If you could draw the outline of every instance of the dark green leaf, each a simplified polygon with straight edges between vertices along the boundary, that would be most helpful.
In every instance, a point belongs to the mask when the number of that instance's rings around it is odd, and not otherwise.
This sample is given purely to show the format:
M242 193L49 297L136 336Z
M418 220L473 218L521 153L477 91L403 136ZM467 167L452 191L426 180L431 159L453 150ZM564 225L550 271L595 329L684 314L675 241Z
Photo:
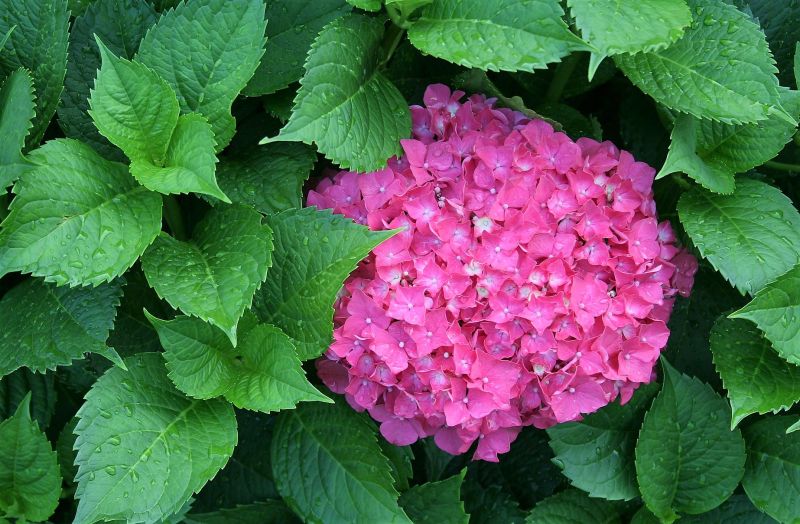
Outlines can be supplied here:
M461 488L466 472L465 468L460 474L441 481L422 484L414 487L402 494L399 500L400 505L415 524L467 524L470 516L466 513L461 497Z

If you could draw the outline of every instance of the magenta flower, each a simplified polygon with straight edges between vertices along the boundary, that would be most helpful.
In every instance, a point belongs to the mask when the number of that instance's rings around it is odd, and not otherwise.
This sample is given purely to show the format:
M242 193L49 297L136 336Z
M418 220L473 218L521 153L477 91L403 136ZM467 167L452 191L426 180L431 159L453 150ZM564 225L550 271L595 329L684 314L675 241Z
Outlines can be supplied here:
M611 144L584 138L574 141L545 122L493 106L494 101L477 94L462 103L463 93L435 84L425 92L425 107L411 107L413 138L401 141L405 156L391 159L385 169L362 175L344 171L320 182L307 204L334 210L376 230L403 230L374 250L348 280L336 305L334 341L317 365L319 375L331 390L343 394L355 409L368 410L389 442L405 446L430 435L448 453L463 453L475 445L474 458L493 461L508 449L523 426L545 427L577 419L617 399L627 403L636 387L654 379L654 366L670 335L666 325L676 294L689 295L697 267L695 258L678 246L670 223L657 221L652 191L653 169Z

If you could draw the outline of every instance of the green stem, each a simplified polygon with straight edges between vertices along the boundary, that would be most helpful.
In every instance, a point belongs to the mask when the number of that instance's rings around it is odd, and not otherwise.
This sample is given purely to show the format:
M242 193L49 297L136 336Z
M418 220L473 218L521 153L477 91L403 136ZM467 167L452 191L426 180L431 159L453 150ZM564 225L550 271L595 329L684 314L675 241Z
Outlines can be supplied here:
M800 164L796 164L786 163L774 161L767 161L764 165L772 169L781 171L796 172L800 172Z
M181 240L186 240L188 237L179 203L174 195L163 195L163 216L174 238Z
M679 173L674 173L671 178L675 184L685 190L688 190L692 188L692 183L685 179L683 174Z
M407 19L397 8L392 5L385 5L386 9L389 16L394 25L403 29L408 29L412 24Z
M555 72L554 77L550 84L545 96L546 102L554 103L559 101L568 82L577 65L579 57L577 53L573 53L557 66Z
M394 23L387 31L384 40L387 44L386 53L380 64L380 67L385 66L389 61L402 40L405 33L405 29Z

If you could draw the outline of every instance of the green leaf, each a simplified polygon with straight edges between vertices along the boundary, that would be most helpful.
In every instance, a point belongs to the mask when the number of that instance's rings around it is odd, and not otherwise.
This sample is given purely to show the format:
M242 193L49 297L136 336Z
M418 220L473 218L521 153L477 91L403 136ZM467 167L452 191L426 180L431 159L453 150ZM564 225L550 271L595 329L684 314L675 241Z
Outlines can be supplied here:
M250 206L265 214L272 214L289 209L302 207L303 186L316 162L316 155L313 149L303 144L288 143L286 144L269 144L248 152L248 154L222 159L217 170L217 179L222 189L232 201Z
M800 512L800 433L787 433L787 429L798 419L792 416L767 417L746 428L745 435L748 447L748 456L742 484L747 495L756 507L780 522L797 522Z
M379 444L384 455L390 462L392 470L392 476L395 480L394 485L398 491L403 492L409 490L409 482L413 477L413 465L414 455L411 446L397 446L388 442L384 439L380 439Z
M672 522L678 518L678 513L699 514L717 507L732 494L742 476L745 458L744 442L738 429L730 430L727 422L730 417L730 409L727 403L706 384L675 371L666 361L662 360L664 371L664 385L645 416L636 447L636 471L642 498L650 510L663 521Z
M143 353L126 359L127 371L117 367L111 369L98 380L86 396L86 401L78 412L79 421L75 430L78 468L76 497L79 501L74 523L85 524L103 520L155 521L177 512L189 498L223 467L232 453L237 441L236 422L233 408L223 400L198 400L188 398L175 389L169 380L160 355L156 353Z
M667 47L683 35L685 28L692 22L692 16L685 0L646 0L635 2L622 2L614 0L568 0L569 7L575 19L575 25L580 30L584 40L596 49L596 53L600 60L606 56L624 53L653 52ZM594 76L594 70L590 70L590 77ZM658 12L658 18L652 15Z
M392 231L373 232L349 219L333 214L328 210L318 211L314 208L304 208L280 213L267 219L274 232L273 266L265 283L254 299L254 310L262 320L280 327L295 340L300 360L307 360L321 355L331 342L332 332L333 304L344 281L373 248L396 233Z
M272 234L269 227L261 223L262 216L252 209L242 206L228 206L224 208L213 209L196 225L191 242L182 242L162 233L142 257L142 267L148 281L158 294L174 307L189 315L195 316L223 330L234 345L236 344L236 327L239 319L252 302L254 294L264 280L271 264Z
M88 287L68 288L45 283L39 279L28 279L17 285L0 299L0 376L4 376L23 366L38 372L64 365L68 365L88 352L97 353L120 365L121 360L114 350L106 346L106 341L113 324L117 307L122 293L120 281L92 288Z
M581 421L555 425L547 430L550 440L550 445L556 455L554 461L562 468L562 472L570 481L572 485L586 492L591 496L611 500L629 500L639 496L634 465L634 450L644 413L657 389L653 383L641 387L624 407L615 402L586 417Z
M61 474L67 485L71 488L74 484L74 478L78 470L75 461L77 454L73 448L76 438L74 430L78 420L75 416L68 421L59 434L56 444L56 451Z
M55 410L57 395L53 373L36 373L26 368L21 368L16 371L0 379L0 420L11 417L23 398L30 393L31 397L30 413L41 429L47 429Z
M621 523L621 516L619 511L613 503L600 499L593 499L581 491L574 489L569 489L558 493L538 503L527 517L526 523L531 524L616 524Z
M42 0L32 3L27 0L0 0L0 35L8 32L12 27L17 26L10 35L0 56L0 78L20 68L24 68L31 72L36 94L36 109L31 132L27 137L27 146L32 147L39 143L56 110L63 88L67 59L69 14L67 0Z
M12 26L6 31L0 39L0 53L1 53L5 44L13 31L16 27L17 26Z
M445 480L418 485L403 493L399 500L400 505L415 524L467 524L470 516L466 513L461 497L461 488L466 472L465 468L461 473Z
M170 378L179 389L188 395L196 398L205 399L222 395L237 407L268 413L274 411L294 408L299 402L306 401L333 402L308 382L291 340L279 329L267 324L257 324L249 318L243 322L239 331L240 343L235 350L226 337L211 326L195 318L182 316L170 321L160 320L146 313L148 319L157 330L163 347Z
M387 9L396 7L404 18L408 18L415 10L433 3L434 0L385 0L385 2Z
M245 505L240 505L230 508L223 508L213 512L203 513L189 513L182 523L187 524L292 524L301 522L281 500L268 500L263 502L257 502Z
M485 487L470 479L468 474L467 480L462 488L467 512L470 514L470 524L496 524L501 522L505 524L521 524L525 522L526 513L520 509L517 502L508 492L497 485L492 485Z
M719 507L709 512L700 515L683 517L681 523L698 524L778 524L775 520L758 510L744 494L734 494Z
M159 298L149 285L141 269L137 268L126 273L124 277L125 281L123 293L114 323L114 327L108 339L108 345L116 349L121 356L126 357L142 352L160 351L161 347L157 334L142 312L145 308L150 312L160 318L167 318L171 310L167 304Z
M286 503L306 522L412 523L398 505L398 493L394 490L389 461L381 454L377 441L374 427L369 421L345 404L338 403L334 405L304 404L293 410L280 413L275 427L271 449L274 477L279 491Z
M4 443L0 450L0 513L7 517L33 521L44 521L53 514L58 504L62 481L56 455L45 435L30 417L30 396L28 395L20 403L14 415L0 423L0 442Z
M198 114L187 114L179 117L168 147L163 163L157 165L147 160L132 159L130 169L133 176L143 185L149 189L165 194L186 193L191 192L210 195L227 203L231 201L218 186L215 176L217 159L215 153L215 143L213 131L204 117Z
M752 301L739 310L731 314L731 318L741 318L751 320L761 329L779 355L784 359L793 364L800 365L800 266L796 266L758 291Z
M682 38L665 49L659 51L615 56L616 63L635 85L661 103L672 109L699 117L730 123L753 122L766 119L772 113L784 114L784 119L791 120L781 108L775 67L765 38L759 27L746 15L722 0L687 0L694 13L694 19Z
M350 12L352 7L344 0L316 0L310 3L287 0L268 0L267 5L266 17L269 22L266 31L267 37L266 50L257 69L244 90L244 94L251 96L270 94L282 89L301 78L303 74L303 63L312 43L322 28L331 21Z
M718 271L742 293L754 293L796 265L800 259L800 215L786 196L777 189L763 182L749 179L740 179L733 195L717 195L694 189L683 194L678 204L678 211L681 222L692 241L703 256L709 260Z
M353 6L363 10L374 12L380 11L382 4L381 0L345 0Z
M117 56L127 59L132 59L146 30L155 23L158 14L145 0L97 0L89 4L85 12L74 20L70 33L69 57L61 102L58 108L58 118L61 128L68 137L78 139L90 145L107 158L120 160L119 151L99 134L88 112L90 90L101 64L100 52L95 40L95 34Z
M715 365L721 377L729 398L732 410L732 417L731 427L735 427L747 416L754 413L778 412L787 409L800 400L800 368L781 359L770 344L752 324L742 320L733 320L722 317L717 321L711 336L711 349L713 353Z
M129 159L146 161L159 165L164 161L177 123L180 110L175 94L168 84L153 71L142 64L117 57L96 37L102 62L89 103L91 108L89 112L100 134L122 150Z
M70 139L57 139L49 142L28 156L37 166L21 177L14 187L15 198L0 231L0 276L12 271L19 271L45 277L45 281L74 285L95 285L112 280L130 267L157 235L161 227L161 198L138 184L129 174L126 166L103 159L88 146Z
M439 0L426 7L408 32L409 39L415 47L426 53L466 67L497 71L532 71L546 67L548 63L556 62L573 51L590 49L579 38L570 32L562 17L564 13L558 0L498 0L492 3L481 0Z
M231 114L231 105L252 76L264 52L266 19L263 0L208 0L204 2L186 2L163 14L155 26L150 29L140 44L137 60L151 68L169 83L177 94L182 112L198 112L206 117L215 135L217 151L223 150L235 133L235 120ZM198 38L203 44L198 46Z
M765 33L770 49L774 56L779 70L778 77L783 85L789 85L792 80L792 59L796 44L800 38L800 4L789 2L776 2L772 0L747 0L745 7L738 1L739 7L743 7L748 12L752 12L753 16L757 19Z
M797 86L800 86L800 42L798 42L795 47L794 64L794 68L793 66L795 81Z
M291 118L278 136L264 141L301 141L308 144L314 143L325 156L345 169L357 171L370 171L383 167L390 156L401 153L399 141L410 134L410 115L407 104L398 90L378 69L382 54L380 45L384 30L381 19L352 14L330 22L314 41L305 64L305 73L295 100Z
M0 190L3 190L25 172L31 168L31 164L22 155L26 137L29 133L35 113L33 88L30 76L26 70L20 69L12 73L5 80L0 88Z
M734 174L745 172L775 157L792 138L797 127L774 114L766 120L752 124L725 124L708 120L699 120L689 115L680 115L676 120L668 156L657 178L662 178L668 174L683 171L709 190L720 193L732 193L734 189ZM781 90L783 106L794 119L800 114L800 94L795 91Z

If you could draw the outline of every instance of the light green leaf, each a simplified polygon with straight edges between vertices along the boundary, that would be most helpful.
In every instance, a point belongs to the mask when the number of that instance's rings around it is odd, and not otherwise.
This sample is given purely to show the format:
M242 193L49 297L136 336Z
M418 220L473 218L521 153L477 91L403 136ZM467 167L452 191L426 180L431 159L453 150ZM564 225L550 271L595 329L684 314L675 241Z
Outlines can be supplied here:
M304 144L294 143L269 144L250 151L245 155L222 159L217 169L217 179L223 191L235 202L250 206L265 214L272 214L302 206L302 189L316 161L316 153L309 147Z
M800 266L796 266L758 291L752 301L742 308L729 316L733 318L741 318L750 320L756 324L770 341L773 347L782 358L793 364L800 365Z
M41 0L34 2L27 0L0 0L0 34L6 34L12 27L16 26L9 36L2 53L0 53L0 78L8 75L13 71L23 67L31 72L35 91L36 110L33 119L33 125L30 133L27 137L27 146L32 147L39 143L56 110L63 88L67 59L69 14L67 0Z
M75 430L78 468L76 497L79 501L74 523L87 524L101 520L120 520L152 522L177 512L183 504L225 465L237 442L236 421L232 406L223 400L199 400L187 398L173 387L167 376L161 356L156 353L142 353L126 359L127 371L117 367L110 369L92 387L78 413L79 421Z
M635 2L622 2L615 0L568 0L569 7L575 19L575 25L580 30L584 40L596 49L600 59L607 56L623 53L653 52L667 47L683 35L685 28L691 23L692 15L685 0L642 0ZM590 78L594 75L594 70L590 69Z
M25 396L30 393L31 397L30 414L42 430L47 429L53 416L58 395L55 386L55 373L37 373L25 368L21 368L16 371L0 379L0 420L11 417Z
M800 400L800 368L781 359L754 325L743 320L733 320L723 317L717 320L711 335L711 348L716 368L728 393L732 411L731 428L735 427L747 416L754 413L778 412L787 409Z
M226 337L218 330L196 318L180 316L169 322L145 314L158 333L163 347L170 378L179 389L190 396L202 399L224 396L237 407L266 413L293 408L301 401L333 402L308 382L291 340L279 329L267 324L256 324L255 319L246 316L239 329L240 344L234 349Z
M231 508L222 508L214 512L202 513L190 513L182 522L186 524L293 524L301 522L281 500L268 500L263 502L256 502Z
M748 448L748 456L742 485L747 495L756 507L780 522L789 523L796 523L800 514L800 433L786 433L797 418L793 416L774 416L765 418L746 428L744 432Z
M23 523L27 520L35 522L47 520L55 511L61 491L62 478L60 473L56 455L44 433L40 431L38 425L30 417L30 396L28 395L20 403L14 415L0 423L0 442L4 442L0 449L0 513L6 517L17 518Z
M148 281L158 294L174 307L189 315L195 316L223 330L234 345L236 344L236 327L239 319L252 302L254 294L264 280L271 263L272 235L269 227L261 223L262 216L252 209L236 205L212 210L196 225L191 242L178 241L163 232L142 257L142 267Z
M31 164L22 155L26 137L29 133L35 113L33 88L30 76L26 70L20 69L12 73L5 80L0 88L0 190L3 190L25 172L31 168Z
M177 98L168 84L149 68L139 63L117 57L97 38L102 62L89 103L91 108L89 112L99 132L120 149L132 160L144 160L160 166L165 159L180 111Z
M492 3L481 0L438 0L424 9L419 18L408 31L409 39L414 46L426 53L466 67L497 71L532 71L546 67L548 63L556 62L573 51L591 49L570 31L562 18L564 13L558 0L498 0Z
M586 492L591 496L611 500L629 500L639 496L634 465L634 450L644 413L657 389L655 384L642 385L626 405L611 404L577 422L556 425L547 430L550 440L550 446L556 454L554 462L562 468L562 472L570 481L572 485Z
M257 96L273 93L288 86L302 77L305 58L312 43L322 28L331 21L350 12L352 7L344 0L316 0L312 2L299 2L291 0L268 0L267 5L266 17L268 21L266 50L257 69L244 90L246 96Z
M664 522L672 522L678 518L678 513L699 514L717 507L732 494L742 476L745 458L744 442L738 429L732 430L728 428L730 409L727 403L706 384L682 374L663 360L664 376L662 389L645 416L636 447L636 472L642 498L650 510Z
M382 4L381 0L345 0L353 6L363 10L374 12L380 11Z
M379 62L382 56L380 45L384 30L381 19L352 14L333 21L325 27L314 42L305 64L305 74L295 100L291 118L278 136L264 141L301 141L308 144L314 143L325 156L345 169L357 171L371 171L383 167L390 156L400 153L399 140L410 134L410 115L407 104L398 90L379 70Z
M254 299L254 310L262 320L280 327L295 340L300 360L307 360L321 355L331 342L332 333L333 303L344 281L373 248L397 232L393 231L373 232L340 215L335 215L328 210L318 212L314 207L285 211L269 218L268 222L274 233L273 267L265 283Z
M618 524L622 522L620 512L614 504L605 500L591 498L581 491L574 489L567 489L538 502L526 519L526 523L531 524Z
M800 259L800 215L786 196L777 189L763 182L749 179L740 179L733 195L717 195L696 189L684 193L678 204L679 217L683 226L702 255L709 260L718 271L742 293L754 293L796 265Z
M132 159L130 167L131 173L140 183L149 189L165 194L184 193L191 192L210 195L227 203L231 202L218 186L215 176L216 162L214 134L205 118L198 114L188 114L179 116L162 165L155 165L147 160Z
M434 0L384 0L388 10L389 8L397 8L404 18L408 18L415 10L433 3Z
M90 145L107 158L121 161L119 151L99 134L88 112L90 90L101 64L100 52L95 41L95 34L117 57L132 59L146 30L156 22L157 15L153 7L144 0L97 0L89 4L85 12L74 20L70 33L69 57L61 103L58 108L58 118L61 128L68 137L78 139Z
M28 156L37 166L21 177L14 187L15 198L0 231L0 276L14 270L45 277L45 281L74 285L95 285L112 280L130 267L157 235L161 227L161 198L138 184L129 174L126 166L105 160L88 146L70 139L57 139L49 142Z
M444 480L436 482L431 482L415 486L402 494L399 500L400 505L415 524L467 524L470 516L466 513L461 497L461 486L467 471L463 469L461 473Z
M137 60L151 68L169 83L177 94L182 112L198 112L206 117L215 135L217 151L223 150L235 133L235 120L231 114L231 105L252 76L264 52L266 19L263 0L208 0L204 2L186 2L163 14L156 25L150 29L140 44Z
M271 448L273 471L278 489L285 501L304 521L313 523L342 522L370 524L370 523L412 523L397 503L398 495L394 488L388 460L381 453L376 438L374 426L366 419L341 402L334 405L302 404L297 409L280 413L275 428Z
M665 49L659 51L615 56L616 63L635 85L659 102L672 109L696 116L728 123L753 122L766 119L772 113L783 114L783 119L792 120L781 108L775 66L763 32L748 16L722 0L687 0L694 13L693 21L682 38Z
M656 178L661 178L671 173L682 171L711 191L728 194L734 192L734 174L745 172L769 160L778 154L793 137L796 127L777 115L772 115L766 120L751 124L725 124L708 120L699 120L692 116L684 114L677 117L672 134L672 141L667 159ZM795 91L781 90L783 106L794 119L800 114L800 95Z
M105 344L111 329L122 292L120 280L92 288L88 287L68 288L45 283L39 279L28 279L19 284L3 296L0 302L0 376L4 376L23 366L38 372L70 364L73 360L80 359L88 352L97 353L120 365L121 359L114 350Z

